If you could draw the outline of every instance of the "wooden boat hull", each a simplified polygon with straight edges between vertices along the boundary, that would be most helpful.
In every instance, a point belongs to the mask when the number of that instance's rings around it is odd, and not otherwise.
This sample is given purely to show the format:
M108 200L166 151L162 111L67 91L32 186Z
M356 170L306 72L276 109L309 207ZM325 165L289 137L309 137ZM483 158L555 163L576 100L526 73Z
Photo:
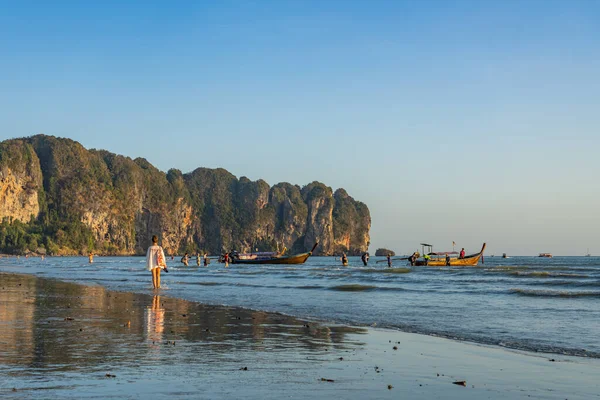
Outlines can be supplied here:
M302 264L313 254L309 252L285 257L286 256L261 259L236 259L232 260L232 263L237 264L298 264Z
M246 259L239 259L235 258L231 259L231 263L238 264L250 264L254 265L259 264L303 264L310 257L317 246L319 242L315 243L315 244L310 252L287 256L281 256L268 258Z
M461 259L457 258L450 258L450 266L477 266L483 254L486 247L486 243L484 243L480 252L475 254L469 255ZM423 260L419 260L414 264L423 266L425 265L430 266L446 266L447 264L445 258L439 259L431 259L426 265Z

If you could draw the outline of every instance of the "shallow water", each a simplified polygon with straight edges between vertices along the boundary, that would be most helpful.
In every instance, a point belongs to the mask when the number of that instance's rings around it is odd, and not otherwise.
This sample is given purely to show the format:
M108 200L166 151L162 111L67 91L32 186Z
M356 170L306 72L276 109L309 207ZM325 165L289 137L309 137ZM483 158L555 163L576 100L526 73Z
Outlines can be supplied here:
M399 398L464 400L503 399L587 400L600 397L599 359L529 353L396 331L306 321L284 315L233 307L211 306L165 296L160 293L144 294L110 291L99 285L81 285L24 274L0 274L0 399L42 398L46 399L171 398L210 399L253 398L278 400L282 398L305 399L395 399Z
M374 263L380 258L372 258L368 267L363 267L358 257L350 257L350 267L343 267L332 257L312 257L304 265L294 266L277 265L245 266L232 265L228 268L214 262L207 267L185 266L170 260L169 274L163 274L161 294L211 304L240 306L256 310L275 311L299 317L357 325L371 325L527 350L600 358L600 343L593 332L600 332L600 257L556 257L551 259L534 257L514 257L509 259L486 257L485 264L478 267L409 267L398 261L391 270L382 263ZM88 264L86 257L51 257L46 259L22 258L0 258L0 271L25 273L88 284L97 284L113 290L147 293L152 292L150 273L144 269L144 257L97 257L94 264Z
M356 351L363 343L355 339L367 333L366 328L314 324L284 315L231 307L209 306L159 295L144 295L122 292L110 292L99 286L86 286L27 275L0 274L0 397L57 399L72 398L158 398L236 398L241 386L258 392L257 398L267 398L261 387L295 386L286 379L299 381L304 384L316 381L319 369L327 368L335 354Z

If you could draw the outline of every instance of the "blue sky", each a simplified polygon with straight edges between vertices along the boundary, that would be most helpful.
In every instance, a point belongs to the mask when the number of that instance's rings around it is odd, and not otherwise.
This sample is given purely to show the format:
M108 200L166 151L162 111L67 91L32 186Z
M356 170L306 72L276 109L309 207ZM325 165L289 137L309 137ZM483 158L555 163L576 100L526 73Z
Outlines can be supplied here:
M285 181L303 185L317 179L335 188L342 187L369 206L373 220L371 250L385 246L403 254L416 249L421 241L433 242L439 250L455 242L473 251L487 240L490 254L532 255L541 252L570 255L600 252L600 156L600 3L595 1L281 1L137 2L27 1L0 3L0 140L40 133L72 138L89 148L100 148L132 157L142 156L165 171L172 167L188 172L198 167L224 167L236 175L274 183Z

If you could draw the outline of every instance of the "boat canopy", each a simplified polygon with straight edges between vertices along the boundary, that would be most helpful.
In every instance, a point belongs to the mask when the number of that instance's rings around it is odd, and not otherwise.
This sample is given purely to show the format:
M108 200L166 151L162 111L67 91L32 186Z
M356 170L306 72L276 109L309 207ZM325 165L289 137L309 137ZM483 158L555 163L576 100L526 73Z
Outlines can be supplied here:
M445 255L454 255L459 254L459 253L455 251L450 251L452 252L432 252L427 255L438 255L436 256Z

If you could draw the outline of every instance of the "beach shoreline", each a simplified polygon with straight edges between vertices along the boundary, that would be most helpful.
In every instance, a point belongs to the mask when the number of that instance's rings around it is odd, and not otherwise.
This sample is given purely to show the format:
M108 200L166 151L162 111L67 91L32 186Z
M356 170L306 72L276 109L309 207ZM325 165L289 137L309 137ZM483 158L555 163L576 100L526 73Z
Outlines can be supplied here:
M88 286L22 274L0 273L0 373L5 378L0 384L0 394L4 397L82 398L101 397L137 398L141 397L226 398L330 398L423 398L490 399L513 398L578 399L600 398L600 386L596 381L600 368L600 360L539 353L529 353L417 334L303 320L285 315L225 306L210 306L166 296L159 291L146 294L111 291L99 285Z

